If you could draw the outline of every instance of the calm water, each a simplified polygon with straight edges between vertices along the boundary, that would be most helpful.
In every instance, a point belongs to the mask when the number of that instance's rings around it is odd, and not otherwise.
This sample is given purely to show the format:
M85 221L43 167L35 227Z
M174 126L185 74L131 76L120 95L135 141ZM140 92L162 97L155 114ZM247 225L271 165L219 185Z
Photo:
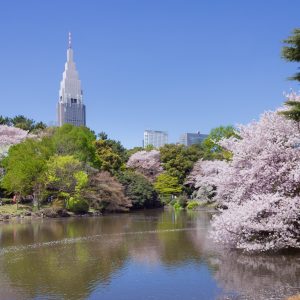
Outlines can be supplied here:
M98 218L85 218L54 220L40 220L32 222L24 221L17 224L0 224L0 299L102 299L122 300L149 299L265 299L283 299L287 296L300 293L300 254L278 255L263 255L249 256L232 251L217 250L208 238L208 233L211 215L207 212L196 212L192 213L156 210L127 214L106 216Z

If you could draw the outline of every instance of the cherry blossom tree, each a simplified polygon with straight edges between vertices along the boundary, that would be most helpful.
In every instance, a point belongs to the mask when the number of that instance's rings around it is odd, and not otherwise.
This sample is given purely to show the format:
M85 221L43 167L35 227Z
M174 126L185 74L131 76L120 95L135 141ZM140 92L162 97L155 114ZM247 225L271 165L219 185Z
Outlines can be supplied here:
M133 169L142 174L146 177L151 181L154 181L157 176L163 172L163 169L161 165L160 158L160 152L157 150L152 150L150 151L140 151L135 153L131 156L130 157L127 163L127 167Z
M29 132L18 128L5 125L0 125L0 156L4 155L8 150L10 146L19 143L27 137L28 133Z
M200 159L195 164L184 185L189 185L195 189L195 192L193 194L193 199L210 202L214 201L214 197L216 194L217 183L219 182L219 176L223 173L229 164L225 161L218 160L208 161Z
M285 118L279 111L289 109L284 107L276 111L263 113L260 120L238 128L240 139L233 137L221 140L219 144L233 154L232 160L224 167L220 168L216 177L212 179L209 174L204 174L206 178L201 178L200 182L211 181L217 188L216 201L228 207L228 209L215 216L212 225L213 231L212 235L215 240L231 247L251 251L257 251L276 250L290 248L300 248L300 147L300 136L296 122ZM295 101L300 101L300 97L293 94L287 96Z

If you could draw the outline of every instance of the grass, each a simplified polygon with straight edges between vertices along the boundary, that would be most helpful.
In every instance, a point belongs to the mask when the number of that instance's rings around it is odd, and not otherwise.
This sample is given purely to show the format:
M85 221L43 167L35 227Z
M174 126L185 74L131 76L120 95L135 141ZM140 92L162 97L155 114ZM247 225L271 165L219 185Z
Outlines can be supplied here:
M32 205L26 204L19 204L18 209L16 204L9 204L5 205L1 205L0 208L0 215L14 215L16 216L21 214L27 211L32 211Z

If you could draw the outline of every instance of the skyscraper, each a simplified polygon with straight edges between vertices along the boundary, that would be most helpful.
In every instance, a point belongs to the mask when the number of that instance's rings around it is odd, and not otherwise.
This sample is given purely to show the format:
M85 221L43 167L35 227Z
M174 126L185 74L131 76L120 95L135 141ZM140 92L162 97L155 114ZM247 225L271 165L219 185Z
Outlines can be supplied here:
M154 146L156 148L162 147L164 145L168 143L168 133L163 131L145 130L144 133L144 142L143 140L144 145L143 145L145 148L150 145Z
M68 123L77 126L86 125L86 111L85 106L83 103L83 94L81 88L81 83L76 67L75 63L73 60L73 52L71 38L71 33L69 33L69 37L67 53L67 61L65 64L65 69L63 73L63 77L60 85L59 96L59 100L57 109L58 125L61 126L66 123Z

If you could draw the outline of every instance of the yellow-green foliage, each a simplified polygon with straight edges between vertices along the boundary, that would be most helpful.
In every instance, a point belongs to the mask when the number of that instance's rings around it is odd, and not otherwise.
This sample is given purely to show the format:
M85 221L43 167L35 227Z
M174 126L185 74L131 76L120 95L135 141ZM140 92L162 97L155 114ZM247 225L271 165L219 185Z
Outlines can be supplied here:
M192 210L196 209L199 205L199 202L195 201L189 201L187 205L187 209Z
M77 159L72 156L68 155L64 156L56 156L51 157L47 163L47 170L45 174L45 184L46 188L58 197L67 198L74 195L78 196L83 188L87 185L88 181L88 175L82 169L82 163Z
M157 190L159 194L166 196L166 195L177 194L181 193L182 189L181 184L180 186L177 178L166 173L161 173L157 178L154 184L155 189Z

